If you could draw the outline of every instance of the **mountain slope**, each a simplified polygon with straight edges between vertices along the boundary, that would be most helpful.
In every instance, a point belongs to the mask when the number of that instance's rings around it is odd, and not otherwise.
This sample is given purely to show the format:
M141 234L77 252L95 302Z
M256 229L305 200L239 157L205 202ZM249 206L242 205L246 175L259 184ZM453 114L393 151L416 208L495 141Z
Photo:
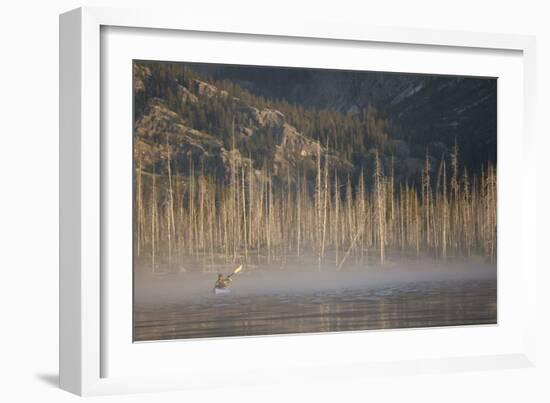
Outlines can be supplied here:
M393 137L406 139L410 144L423 149L432 142L441 142L450 148L457 141L466 164L474 169L487 161L496 162L497 80L490 78L351 71L346 72L330 70L232 66L206 67L196 65L200 72L203 68L219 80L227 79L234 80L255 94L270 98L284 99L289 102L319 108L332 108L344 113L356 113L372 105L378 109L399 128L392 133Z
M160 63L137 62L134 66L135 130L135 150L147 172L165 170L167 161L171 161L176 174L187 175L191 167L227 177L231 164L268 172L282 181L291 173L314 174L318 152L330 161L331 169L344 178L350 176L354 182L364 172L368 182L374 169L375 152L379 152L383 170L395 174L396 183L419 181L427 151L433 176L442 157L449 162L455 139L459 147L461 164L465 163L471 172L480 169L481 165L496 158L496 136L491 134L496 120L496 81L490 80L420 76L357 72L344 75L338 72L294 69L270 70L272 80L260 80L267 73L261 69L244 68L208 67L175 63ZM281 93L287 93L287 99L275 99ZM294 105L288 99L302 100ZM487 118L478 125L481 116Z

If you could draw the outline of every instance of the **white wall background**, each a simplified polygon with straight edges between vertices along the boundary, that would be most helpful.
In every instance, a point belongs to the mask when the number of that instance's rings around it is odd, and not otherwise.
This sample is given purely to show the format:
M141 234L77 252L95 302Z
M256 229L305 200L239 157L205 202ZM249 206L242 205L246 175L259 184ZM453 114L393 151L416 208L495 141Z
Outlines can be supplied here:
M329 2L297 0L258 1L236 0L170 1L166 0L72 1L11 0L0 7L0 292L0 401L61 402L76 401L76 397L57 389L58 319L58 14L81 5L121 7L176 7L189 14L247 15L251 18L292 19L313 18L379 25L399 25L415 27L532 34L537 36L538 95L537 102L538 158L529 169L539 173L538 212L540 225L537 238L540 259L550 239L544 231L549 221L541 206L550 205L549 190L541 186L548 183L547 153L550 148L548 118L550 81L546 73L550 71L550 30L545 2L533 0L514 2L467 0L446 1L438 0L385 0L376 2L343 0ZM550 277L541 265L539 299L538 366L533 369L411 376L357 378L345 383L282 386L91 398L98 401L153 402L237 401L242 402L316 401L321 402L376 401L463 402L467 401L532 402L550 401L550 340L548 284Z

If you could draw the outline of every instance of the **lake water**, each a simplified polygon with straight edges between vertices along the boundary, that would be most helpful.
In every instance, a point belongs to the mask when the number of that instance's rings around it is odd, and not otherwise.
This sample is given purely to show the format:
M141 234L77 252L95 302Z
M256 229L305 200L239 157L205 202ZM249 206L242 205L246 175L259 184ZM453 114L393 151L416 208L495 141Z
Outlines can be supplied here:
M383 285L368 288L351 286L337 289L291 291L287 292L279 291L265 294L241 292L236 287L231 294L217 295L210 294L182 300L169 300L158 303L150 301L136 301L134 315L134 340L139 341L257 335L325 332L442 326L492 324L497 322L497 300L496 277L487 279L464 280L458 279L435 281L411 281L395 285Z

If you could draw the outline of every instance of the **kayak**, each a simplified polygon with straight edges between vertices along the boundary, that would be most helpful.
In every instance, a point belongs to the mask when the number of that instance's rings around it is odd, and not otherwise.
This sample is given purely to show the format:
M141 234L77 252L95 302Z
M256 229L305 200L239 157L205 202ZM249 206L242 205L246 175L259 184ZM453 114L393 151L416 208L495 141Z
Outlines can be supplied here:
M215 295L222 294L227 294L231 292L232 291L228 288L214 288L213 291Z

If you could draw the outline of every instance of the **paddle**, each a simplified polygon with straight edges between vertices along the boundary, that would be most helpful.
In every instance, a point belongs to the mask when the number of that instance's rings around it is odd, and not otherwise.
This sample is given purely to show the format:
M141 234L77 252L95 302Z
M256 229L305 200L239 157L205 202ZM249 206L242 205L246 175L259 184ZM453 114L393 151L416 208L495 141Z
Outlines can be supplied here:
M238 266L227 278L231 278L234 274L236 274L243 270L241 269L243 268L242 265Z

